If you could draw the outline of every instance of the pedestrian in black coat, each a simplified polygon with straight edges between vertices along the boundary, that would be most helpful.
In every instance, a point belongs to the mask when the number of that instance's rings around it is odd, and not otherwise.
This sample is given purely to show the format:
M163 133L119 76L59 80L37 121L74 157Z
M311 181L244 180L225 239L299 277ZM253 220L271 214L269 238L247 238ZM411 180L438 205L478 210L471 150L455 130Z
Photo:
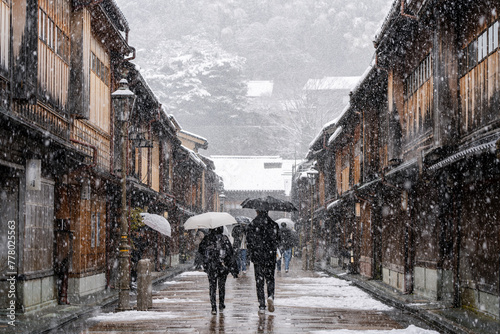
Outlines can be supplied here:
M270 312L274 312L275 277L274 276L275 271L276 253L278 247L280 243L279 228L278 224L269 217L267 211L261 211L257 210L257 216L249 225L247 231L247 239L251 260L254 264L255 278L256 282L257 294L259 305L259 313L264 313L266 307L264 289L264 283L267 283L268 308Z
M203 270L207 273L209 282L209 292L212 311L214 315L217 313L216 302L216 291L218 285L219 293L219 311L223 311L225 307L224 301L225 299L225 286L227 275L231 272L234 277L237 278L237 267L235 259L234 252L228 237L222 234L223 232L223 227L219 227L212 230L204 237L199 246L198 251L203 260Z

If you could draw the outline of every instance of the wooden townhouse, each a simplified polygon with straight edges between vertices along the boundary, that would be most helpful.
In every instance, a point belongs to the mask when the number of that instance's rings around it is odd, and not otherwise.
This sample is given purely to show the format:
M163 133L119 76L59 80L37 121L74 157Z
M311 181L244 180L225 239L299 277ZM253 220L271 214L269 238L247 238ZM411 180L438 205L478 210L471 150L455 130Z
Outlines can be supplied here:
M7 277L16 276L16 309L26 312L61 303L79 302L91 296L107 297L108 288L116 288L118 243L120 239L121 191L120 185L122 173L127 173L126 196L129 225L134 209L166 217L172 223L172 239L152 230L147 232L150 243L146 256L154 261L156 270L178 263L182 236L181 227L187 215L218 207L219 181L209 160L193 154L181 146L176 124L163 108L131 61L135 55L127 40L129 30L126 20L114 1L40 0L0 1L0 191L2 204L0 208L0 234L3 264L0 279L0 290L6 292L9 287ZM126 79L136 99L128 121L127 140L122 139L120 111L112 108L112 95L121 79ZM11 301L6 293L0 293L0 304L5 310ZM126 158L126 170L121 170L121 160ZM126 144L126 155L122 156L122 146Z
M109 214L106 204L106 184L112 177L112 116L110 94L114 86L120 62L132 51L126 40L128 27L122 14L112 1L84 4L77 1L28 1L1 1L1 37L2 73L1 78L2 110L1 133L2 168L2 193L6 191L9 205L2 205L2 225L5 218L16 222L16 240L17 306L19 310L28 311L55 304L58 300L57 281L61 273L69 274L65 291L76 298L105 289L106 231ZM6 272L2 270L2 285Z
M394 3L375 40L376 54L375 60L352 92L349 106L336 122L335 132L327 139L327 148L314 154L310 158L331 162L318 164L325 174L326 209L332 235L330 241L334 250L332 265L342 265L343 249L352 271L380 280L404 293L411 293L459 307L465 306L499 319L500 253L500 234L498 197L499 181L498 143L500 138L499 89L499 4L491 1L398 1Z
M128 122L128 146L126 159L127 163L127 204L129 211L137 213L144 212L161 216L167 219L171 225L176 225L176 202L173 193L173 163L174 152L180 148L180 142L176 134L176 129L169 116L159 102L140 73L132 63L127 62L122 65L122 72L129 84L129 88L135 95L134 106ZM161 271L175 263L179 252L172 240L178 239L178 235L174 232L170 237L146 226L138 242L147 244L147 248L140 252L140 257L152 260L154 271ZM119 246L119 215L116 213L109 235L108 246L111 251ZM118 213L121 205L120 197L115 194L121 193L119 182L113 184L109 192L116 195L109 197L112 211ZM116 273L111 268L116 267L117 253L110 251L107 271L113 276L109 279L112 286L116 286ZM121 146L116 144L114 152L114 170L121 170ZM115 117L113 126L117 129L121 127L120 121ZM120 134L118 130L114 138L115 142L120 143ZM132 252L137 250L132 239ZM136 231L131 224L131 234Z
M337 118L333 121L326 123L318 134L309 145L309 151L306 157L307 162L301 164L297 171L297 190L303 194L296 199L301 202L297 220L302 231L303 236L302 240L306 240L310 242L311 251L316 258L330 257L332 250L333 244L329 242L331 236L330 231L334 230L330 227L326 209L326 205L330 199L327 196L327 172L331 167L331 160L327 159L328 155L326 153L328 138L333 134L336 129L336 124Z
M402 290L476 309L499 318L498 302L500 275L498 256L500 249L500 228L497 217L499 208L495 200L498 195L498 161L494 153L495 144L500 135L498 105L499 84L498 80L499 42L498 3L489 1L444 1L436 3L395 3L375 42L380 66L388 69L388 113L399 121L389 134L389 143L393 137L393 144L388 146L388 161L396 163L383 174L384 180L398 187L392 207L403 213L405 230L400 237L405 253L403 267L405 279ZM411 35L411 43L401 50L401 46Z

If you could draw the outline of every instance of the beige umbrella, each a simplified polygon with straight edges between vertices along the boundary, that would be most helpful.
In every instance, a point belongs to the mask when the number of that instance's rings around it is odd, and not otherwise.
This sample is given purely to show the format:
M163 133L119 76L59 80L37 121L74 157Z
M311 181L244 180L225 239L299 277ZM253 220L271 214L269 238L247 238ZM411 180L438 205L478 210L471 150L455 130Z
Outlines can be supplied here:
M193 229L201 229L205 228L212 229L222 226L237 224L237 222L233 216L226 212L208 212L191 217L185 222L184 227L186 230Z
M163 217L159 215L147 213L142 213L140 214L142 218L144 223L151 228L167 236L171 237L171 227L168 221Z

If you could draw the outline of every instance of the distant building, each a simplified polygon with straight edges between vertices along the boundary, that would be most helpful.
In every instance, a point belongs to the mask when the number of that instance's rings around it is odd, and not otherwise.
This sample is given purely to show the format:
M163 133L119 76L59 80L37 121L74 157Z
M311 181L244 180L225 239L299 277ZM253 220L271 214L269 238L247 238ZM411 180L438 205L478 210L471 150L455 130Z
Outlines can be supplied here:
M274 111L277 106L278 106L278 102L273 95L274 83L273 81L267 81L263 80L261 81L249 81L247 84L247 100L248 102L247 111L256 112L262 115L266 115Z
M249 81L247 86L248 88L247 93L247 97L263 97L267 96L268 97L272 96L273 91L274 83L273 81Z
M289 200L291 185L292 172L295 167L301 161L289 160L285 160L278 156L210 156L215 165L215 171L223 179L226 198L225 197L224 211L228 212L234 216L244 216L255 217L255 211L250 209L242 209L240 205L243 200L247 198L252 198L270 195L274 197ZM273 218L284 217L286 213L274 212L269 212Z
M360 76L351 76L347 77L325 77L321 79L309 79L304 86L303 90L306 96L307 105L316 107L319 110L325 110L332 119L337 117L349 102L349 94L355 87L360 80Z
M177 136L180 140L182 145L187 148L197 153L198 153L199 148L206 149L208 148L208 140L198 135L186 131L182 129L177 132Z

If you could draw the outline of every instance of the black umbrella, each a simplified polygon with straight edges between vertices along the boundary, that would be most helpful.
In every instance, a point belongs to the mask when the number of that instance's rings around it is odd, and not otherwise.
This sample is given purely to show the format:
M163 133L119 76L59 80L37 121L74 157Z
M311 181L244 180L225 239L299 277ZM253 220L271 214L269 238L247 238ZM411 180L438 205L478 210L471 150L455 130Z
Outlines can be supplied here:
M252 218L244 216L236 216L235 218L238 223L243 225L247 225L251 223L252 219Z
M253 199L246 198L241 204L242 208L249 208L261 211L287 211L285 212L297 211L297 208L291 202L283 200L278 199L271 196L262 197Z

